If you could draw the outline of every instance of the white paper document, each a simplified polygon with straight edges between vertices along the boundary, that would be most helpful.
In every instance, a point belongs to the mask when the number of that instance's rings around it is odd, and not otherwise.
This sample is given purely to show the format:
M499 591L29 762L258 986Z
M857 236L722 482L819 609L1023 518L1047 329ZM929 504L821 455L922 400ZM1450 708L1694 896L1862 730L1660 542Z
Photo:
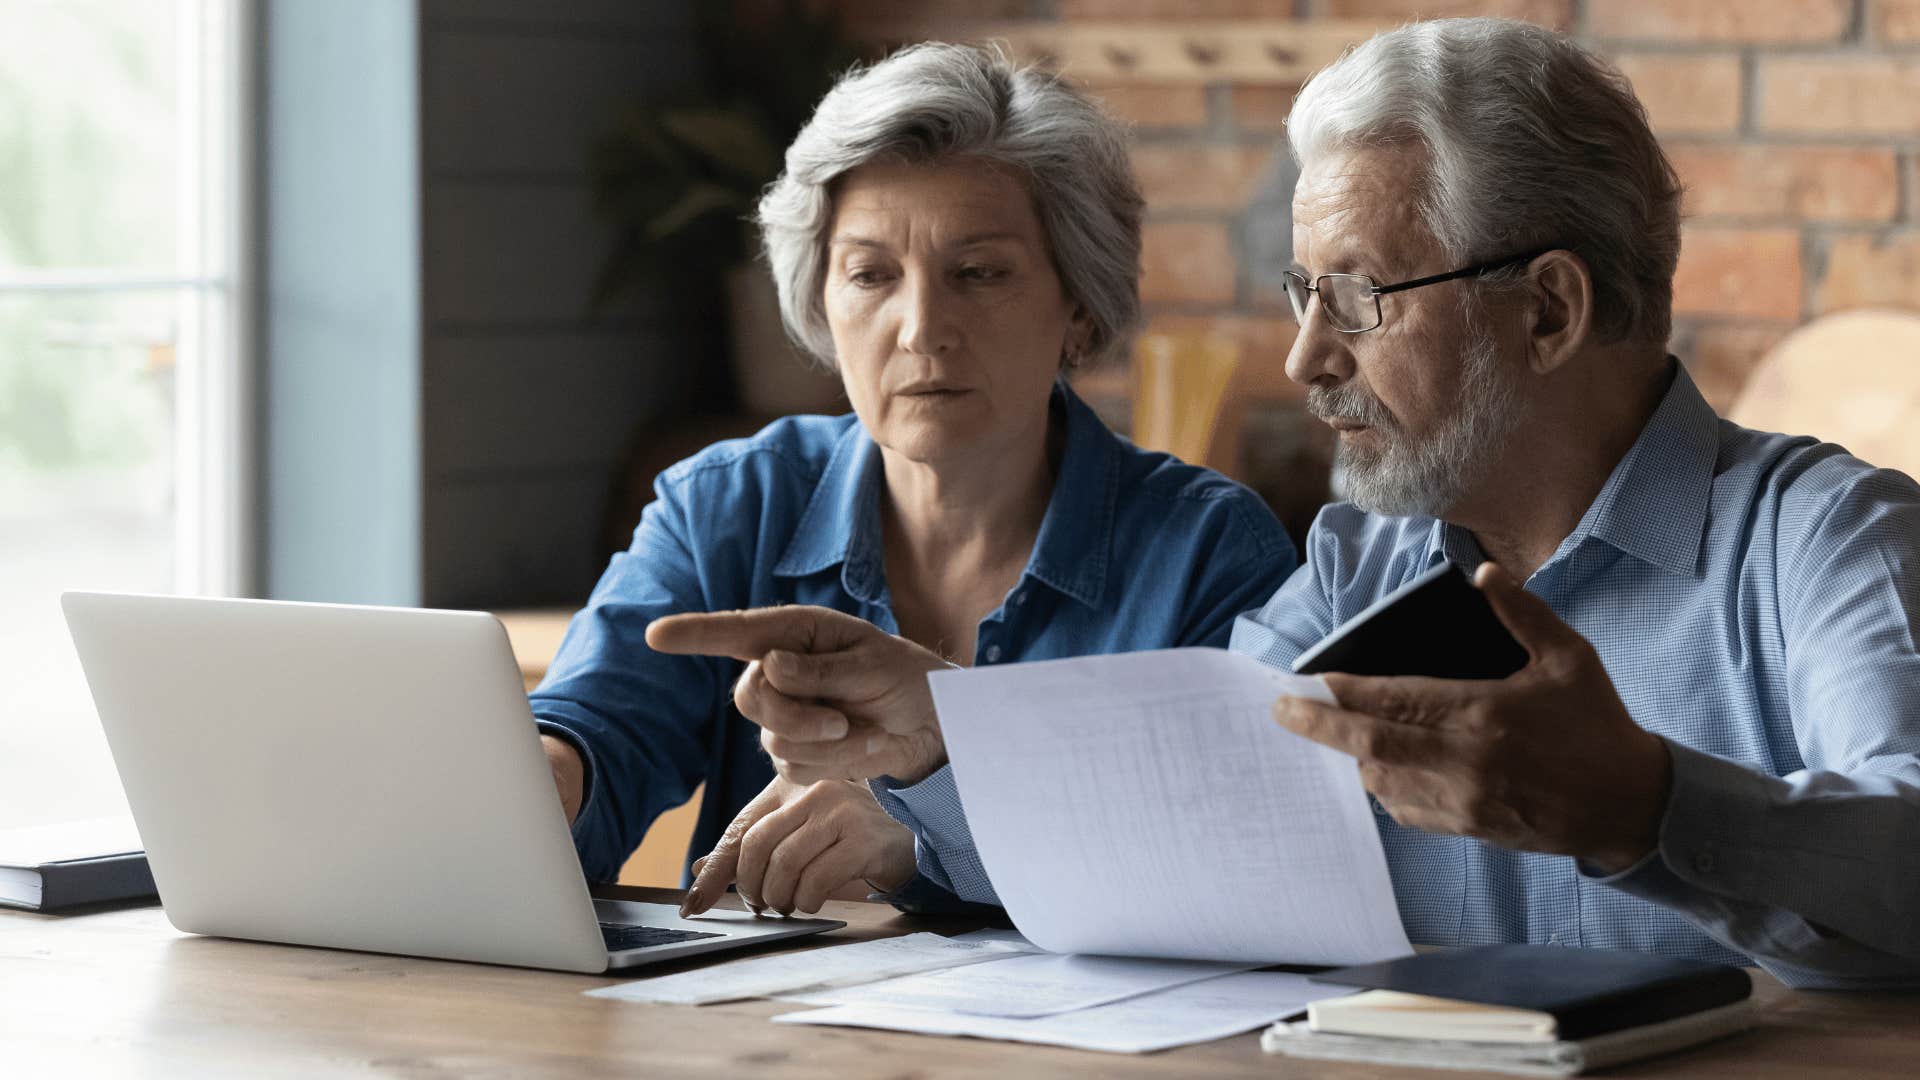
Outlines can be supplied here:
M1304 1009L1311 1001L1350 993L1350 989L1309 983L1305 975L1245 971L1102 1006L1040 1018L1020 1019L907 1009L877 1005L848 1005L778 1016L775 1022L874 1028L941 1035L960 1035L1124 1053L1142 1053L1222 1038L1258 1028Z
M586 991L585 995L616 1000L697 1005L770 996L793 991L859 984L939 969L979 963L1033 951L1033 947L1021 941L993 940L961 941L923 932L903 936L730 961L693 970Z
M1000 1017L1031 1018L1089 1008L1229 974L1255 965L1198 961L1042 954L1018 956L832 990L780 996L781 1000L814 1005L880 1006Z
M1283 694L1332 701L1321 679L1287 673L1220 649L1189 648L937 672L929 677L958 789L984 867L1013 922L1033 943L1053 952L1212 959L1260 963L1345 964L1369 962L1410 954L1371 812L1353 758L1296 736L1275 724L1270 707Z

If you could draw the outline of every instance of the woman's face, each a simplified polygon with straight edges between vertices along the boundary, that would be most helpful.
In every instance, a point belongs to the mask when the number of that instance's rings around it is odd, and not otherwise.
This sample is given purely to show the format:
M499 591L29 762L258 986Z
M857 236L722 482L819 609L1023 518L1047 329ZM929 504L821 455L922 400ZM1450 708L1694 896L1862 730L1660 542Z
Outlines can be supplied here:
M824 305L847 395L864 426L877 443L911 460L937 465L1044 436L1049 394L1065 345L1083 342L1087 321L1063 293L1033 201L1018 180L980 161L960 161L936 165L870 164L846 173L836 186L824 284Z

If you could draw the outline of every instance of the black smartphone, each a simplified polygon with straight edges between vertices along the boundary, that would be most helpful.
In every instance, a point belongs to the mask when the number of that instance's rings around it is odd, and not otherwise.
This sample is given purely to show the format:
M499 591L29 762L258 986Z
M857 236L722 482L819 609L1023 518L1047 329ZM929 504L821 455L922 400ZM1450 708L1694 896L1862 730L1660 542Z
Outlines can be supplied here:
M1425 676L1453 679L1500 679L1519 671L1528 661L1528 654L1503 625L1485 597L1464 572L1447 562L1431 568L1354 616L1295 660L1292 670L1304 674L1335 672L1369 676Z

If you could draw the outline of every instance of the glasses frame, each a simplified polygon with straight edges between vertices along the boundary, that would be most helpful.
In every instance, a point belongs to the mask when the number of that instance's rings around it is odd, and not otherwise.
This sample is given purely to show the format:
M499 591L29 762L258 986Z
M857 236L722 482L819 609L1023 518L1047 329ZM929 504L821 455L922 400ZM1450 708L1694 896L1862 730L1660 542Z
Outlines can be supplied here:
M1331 278L1358 280L1366 284L1368 297L1372 300L1375 316L1370 325L1351 329L1337 325L1329 318L1328 325L1338 333L1363 333L1382 326L1384 319L1379 300L1380 296L1463 278L1477 276L1524 262L1529 262L1555 249L1547 248L1476 264L1465 268L1388 285L1381 285L1365 274L1324 274L1311 279L1296 270L1284 271L1283 278L1298 285L1305 293L1318 294L1324 282ZM1289 303L1298 323L1304 326L1307 318L1307 301L1295 302L1290 294Z

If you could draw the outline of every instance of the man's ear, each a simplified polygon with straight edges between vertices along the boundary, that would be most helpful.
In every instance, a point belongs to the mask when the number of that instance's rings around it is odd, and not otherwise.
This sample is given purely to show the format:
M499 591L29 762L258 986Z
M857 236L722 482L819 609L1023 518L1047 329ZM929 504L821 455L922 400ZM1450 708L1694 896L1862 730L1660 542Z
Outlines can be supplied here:
M1525 324L1528 337L1528 365L1537 374L1551 373L1573 357L1591 339L1594 301L1591 274L1584 260L1570 250L1558 249L1539 256L1529 265Z

